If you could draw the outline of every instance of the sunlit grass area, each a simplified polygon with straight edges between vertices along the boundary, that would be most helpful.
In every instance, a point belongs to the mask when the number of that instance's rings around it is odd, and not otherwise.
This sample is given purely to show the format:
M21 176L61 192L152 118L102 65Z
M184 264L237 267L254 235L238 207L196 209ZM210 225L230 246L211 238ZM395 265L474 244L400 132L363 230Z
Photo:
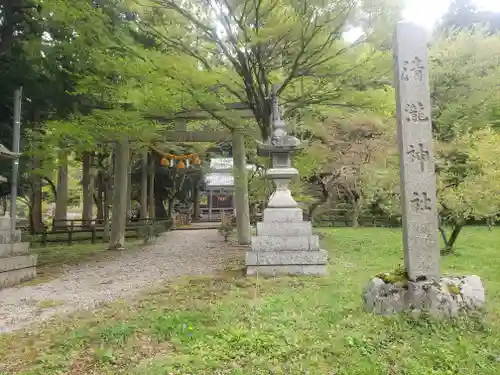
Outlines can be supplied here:
M416 320L406 316L390 317L374 316L363 311L361 293L370 276L393 269L402 263L402 246L400 229L324 229L323 247L330 252L329 276L325 278L298 278L260 279L242 277L241 264L235 264L224 273L214 277L178 280L135 301L119 301L98 311L48 323L36 333L18 333L0 336L0 373L33 375L66 374L224 374L267 375L272 374L365 375L495 375L500 373L500 258L498 254L500 230L470 227L465 229L458 242L456 254L443 258L442 273L479 275L485 282L488 301L487 313L484 319L463 318L451 321Z

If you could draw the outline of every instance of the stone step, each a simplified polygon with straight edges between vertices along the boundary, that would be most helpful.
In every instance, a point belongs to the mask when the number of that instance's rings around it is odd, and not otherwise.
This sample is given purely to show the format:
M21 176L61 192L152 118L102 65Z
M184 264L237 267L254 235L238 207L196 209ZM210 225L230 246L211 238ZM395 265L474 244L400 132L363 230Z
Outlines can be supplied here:
M299 208L265 208L263 215L263 222L303 222L303 211Z
M23 282L31 280L35 278L37 274L36 267L30 267L28 268L24 268L1 273L0 274L0 289L5 288L11 287L19 284Z
M278 236L312 236L312 227L311 223L306 221L298 222L282 222L277 221L273 222L257 222L257 236L264 236L271 235Z
M34 267L36 267L37 263L37 255L23 255L21 256L16 256L4 258L0 258L0 274L6 272L19 269Z
M287 251L265 252L246 252L246 266L285 265L325 265L328 259L328 255L326 251L322 250L317 251Z
M270 265L266 266L248 266L246 269L246 276L253 276L257 275L265 277L273 277L282 275L293 276L301 275L320 276L326 276L327 272L325 265Z
M264 252L273 251L298 251L302 250L306 251L311 250L319 250L319 240L318 236L315 235L311 236L252 236L251 241L251 247L252 251Z
M25 254L29 253L29 246L30 246L29 242L17 242L19 243L9 244L0 244L0 258L6 257L14 255Z
M7 244L12 242L11 240L11 234L15 235L14 236L14 240L13 242L20 242L21 240L21 230L15 230L14 229L13 234L10 229L0 229L0 244Z
M0 229L10 229L11 225L9 224L11 224L10 220L10 216L0 216Z

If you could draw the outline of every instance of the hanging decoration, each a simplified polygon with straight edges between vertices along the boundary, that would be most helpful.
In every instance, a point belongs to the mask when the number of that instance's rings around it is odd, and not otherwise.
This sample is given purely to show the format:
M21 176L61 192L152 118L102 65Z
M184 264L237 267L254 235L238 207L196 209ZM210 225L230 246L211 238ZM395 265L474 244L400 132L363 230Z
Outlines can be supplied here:
M167 153L162 153L163 156L161 160L161 166L172 167L177 166L177 168L182 169L189 168L192 164L197 166L201 164L201 160L199 157L199 155L194 153L192 154L179 155Z
M192 165L199 166L202 162L199 156L199 154L195 153L180 155L168 153L165 153L158 149L153 145L148 146L158 154L162 156L160 163L162 166L169 167L176 167L180 169L188 168Z

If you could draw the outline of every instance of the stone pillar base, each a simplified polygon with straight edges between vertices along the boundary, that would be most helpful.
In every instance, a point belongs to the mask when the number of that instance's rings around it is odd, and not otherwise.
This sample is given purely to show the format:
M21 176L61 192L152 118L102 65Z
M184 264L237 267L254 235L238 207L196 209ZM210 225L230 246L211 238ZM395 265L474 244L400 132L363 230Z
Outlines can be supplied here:
M485 293L483 285L478 276L462 276L460 277L441 277L439 281L429 282L430 281L416 282L407 281L389 282L379 277L373 278L365 288L363 296L365 309L378 315L391 315L396 313L407 312L417 315L424 311L434 316L445 317L453 317L462 314L469 314L483 309L485 302Z
M0 258L0 289L13 286L25 281L28 281L36 277L37 255L18 255L20 256L15 256Z
M246 273L247 276L255 276L257 275L265 277L290 276L299 276L303 275L318 276L327 276L326 267L322 265L265 265L263 266L247 266Z
M10 223L10 218L7 214L6 216L0 216L0 289L10 287L18 284L22 282L30 280L36 277L37 255L30 255L29 242L21 242L22 233L18 229L11 231Z
M302 221L302 211L298 208L267 208L264 212L264 221L257 224L257 235L251 238L251 251L246 253L246 272L247 276L258 275L267 276L290 275L316 275L321 276L326 275L326 267L328 256L326 251L320 250L318 236L312 235L312 226L310 222Z

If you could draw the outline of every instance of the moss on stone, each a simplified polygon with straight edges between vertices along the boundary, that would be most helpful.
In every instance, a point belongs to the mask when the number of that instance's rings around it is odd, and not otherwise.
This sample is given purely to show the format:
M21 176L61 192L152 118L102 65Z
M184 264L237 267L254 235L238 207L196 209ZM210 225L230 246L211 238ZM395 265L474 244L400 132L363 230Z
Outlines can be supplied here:
M382 280L387 284L390 284L399 285L403 287L406 287L408 283L408 276L406 270L402 267L401 266L396 269L395 270L390 272L377 274L376 277Z
M458 285L452 284L447 284L447 288L450 293L456 295L460 294L461 290L461 289Z

